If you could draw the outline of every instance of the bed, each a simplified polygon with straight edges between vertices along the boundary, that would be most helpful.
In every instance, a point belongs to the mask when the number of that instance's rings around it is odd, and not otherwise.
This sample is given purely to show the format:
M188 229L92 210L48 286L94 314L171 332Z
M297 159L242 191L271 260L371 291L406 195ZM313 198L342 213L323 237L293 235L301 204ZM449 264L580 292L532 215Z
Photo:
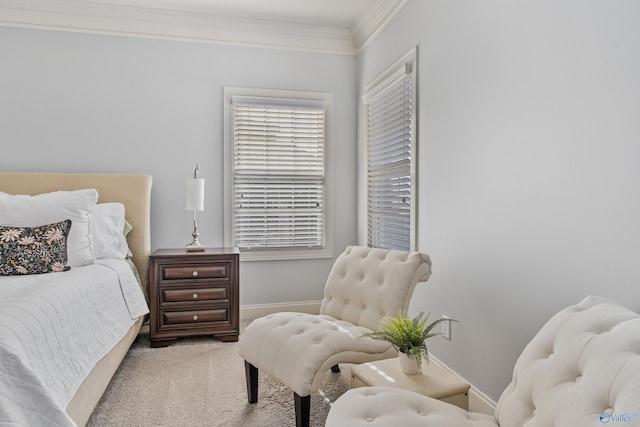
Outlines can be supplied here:
M150 195L152 180L150 176L139 174L83 174L0 172L0 192L11 194L34 195L59 191L97 190L98 204L117 202L124 205L126 221L130 227L126 240L130 252L128 258L132 261L139 276L135 283L136 292L132 291L131 277L135 278L130 268L124 270L122 260L101 259L90 265L75 267L62 273L4 276L0 276L0 291L10 288L9 297L4 297L5 307L0 307L0 336L9 340L0 343L0 388L0 424L84 426L140 329L148 309L143 297L148 287L148 258L150 250ZM34 360L18 360L19 353L30 345L21 343L35 340L41 334L46 344L39 346ZM14 317L27 306L33 306L39 317L41 327L25 326L30 321ZM99 332L99 326L109 324L115 317L124 317L129 316L127 326L114 326L105 332ZM47 358L57 358L61 353L67 360L50 368L40 366ZM48 295L25 299L24 295L30 287ZM54 326L61 316L73 311L76 318L62 321L63 328ZM55 293L59 288L76 300L70 303L64 301ZM79 338L88 324L94 336L86 340ZM120 298L105 297L112 294L114 280L120 288ZM80 361L75 359L75 354L91 354L94 360ZM97 280L90 292L82 289L82 282ZM108 311L95 318L96 306L105 307ZM23 380L16 373L22 369L32 376ZM53 369L63 385L49 378ZM73 285L59 285L63 277ZM47 284L46 291L34 281ZM7 215L6 209L0 215L0 220ZM8 329L15 324L18 332ZM66 348L65 339L73 340ZM52 334L51 330L67 330ZM81 313L79 306L88 308ZM43 313L50 316L42 320Z

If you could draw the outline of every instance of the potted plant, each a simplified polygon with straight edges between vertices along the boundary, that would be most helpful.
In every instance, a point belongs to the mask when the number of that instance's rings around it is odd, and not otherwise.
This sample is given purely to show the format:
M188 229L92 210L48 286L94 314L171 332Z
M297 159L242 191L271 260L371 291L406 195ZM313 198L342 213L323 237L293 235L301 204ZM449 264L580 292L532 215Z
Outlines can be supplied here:
M387 317L388 323L379 322L384 330L363 334L362 336L391 343L399 352L400 362L404 373L409 374L416 374L421 372L421 368L422 356L429 364L429 357L426 342L427 339L442 334L439 332L432 332L435 326L444 321L457 321L454 319L442 318L438 319L427 325L426 323L430 313L421 312L413 319L409 317L407 313L399 310L396 317Z

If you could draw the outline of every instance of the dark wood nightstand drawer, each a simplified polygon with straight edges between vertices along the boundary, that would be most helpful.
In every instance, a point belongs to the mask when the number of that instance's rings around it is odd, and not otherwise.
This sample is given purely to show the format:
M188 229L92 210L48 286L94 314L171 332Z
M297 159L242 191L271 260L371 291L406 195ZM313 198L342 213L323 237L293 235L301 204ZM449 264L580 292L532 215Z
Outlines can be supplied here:
M169 325L192 324L219 322L229 322L229 310L226 308L221 308L219 309L198 310L180 311L167 311L163 312L163 325Z
M224 301L228 300L228 288L224 286L211 288L168 289L162 289L161 305L167 303L193 302L202 301Z
M222 263L218 264L212 264L200 265L196 264L185 266L173 266L165 265L161 267L162 271L162 280L166 281L192 279L225 279L229 277L228 268L228 264Z

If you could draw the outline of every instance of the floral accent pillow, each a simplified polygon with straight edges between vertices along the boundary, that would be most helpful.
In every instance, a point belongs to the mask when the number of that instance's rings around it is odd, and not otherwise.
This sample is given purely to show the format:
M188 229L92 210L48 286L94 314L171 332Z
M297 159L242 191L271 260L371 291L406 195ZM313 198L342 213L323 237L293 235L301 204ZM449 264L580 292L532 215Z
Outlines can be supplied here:
M36 274L66 271L71 268L67 265L67 240L72 221L66 220L61 222L35 227L20 227L0 226L0 276Z

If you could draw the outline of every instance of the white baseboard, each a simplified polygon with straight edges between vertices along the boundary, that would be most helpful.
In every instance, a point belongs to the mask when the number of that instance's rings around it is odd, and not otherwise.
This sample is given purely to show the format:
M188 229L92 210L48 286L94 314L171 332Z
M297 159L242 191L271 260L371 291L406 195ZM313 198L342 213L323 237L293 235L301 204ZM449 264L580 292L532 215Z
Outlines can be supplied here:
M483 413L491 416L495 415L496 402L494 401L485 394L476 388L472 385L470 390L469 399L469 405L470 411Z
M321 301L308 301L304 302L283 303L252 305L245 305L240 307L240 326L241 332L254 319L278 312L300 312L312 314L318 314L321 306ZM469 412L478 412L490 415L494 415L495 412L496 402L471 384L469 395ZM442 362L430 354L430 361L439 365L454 375L463 378Z
M495 412L496 402L494 401L485 394L479 390L471 383L469 394L469 412L478 412L494 416ZM444 368L444 369L468 382L467 380L462 377L441 361L430 354L429 357L430 361L435 363Z
M250 305L244 305L240 307L240 326L241 332L254 319L278 312L300 312L312 314L318 314L321 306L321 301L307 301L303 302L285 303Z

